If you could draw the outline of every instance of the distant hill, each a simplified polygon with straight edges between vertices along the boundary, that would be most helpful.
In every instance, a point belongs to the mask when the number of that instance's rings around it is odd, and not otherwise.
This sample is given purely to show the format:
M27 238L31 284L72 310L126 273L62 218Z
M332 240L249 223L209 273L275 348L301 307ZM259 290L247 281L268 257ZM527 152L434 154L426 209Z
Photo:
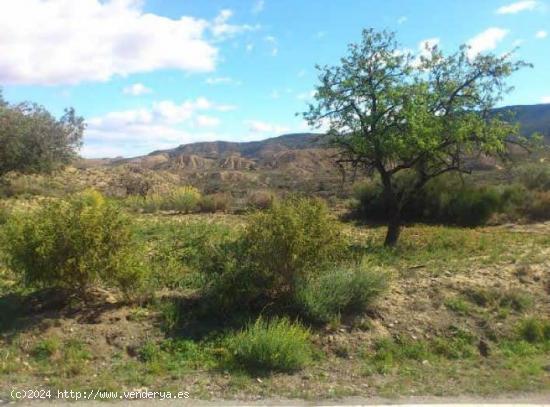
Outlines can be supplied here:
M228 142L224 141L202 142L181 145L172 149L154 151L148 155L131 158L117 158L93 160L83 160L82 167L115 167L125 164L145 170L160 171L168 171L191 183L199 185L225 185L233 188L239 185L245 188L251 185L273 188L296 185L296 183L323 184L331 180L340 179L341 175L334 163L333 155L336 151L326 146L323 140L322 134L306 133L284 135L260 141L244 142ZM550 104L525 106L511 106L495 109L495 114L500 114L520 123L522 133L526 136L538 131L544 135L546 142L550 144ZM495 161L488 158L487 162L479 163L481 168L489 169L494 167Z
M505 117L510 117L510 121L515 121L520 123L520 128L523 135L529 136L536 132L540 133L544 136L546 143L550 143L550 104L538 104L536 105L524 105L508 106L497 109L494 109L495 113L501 114Z

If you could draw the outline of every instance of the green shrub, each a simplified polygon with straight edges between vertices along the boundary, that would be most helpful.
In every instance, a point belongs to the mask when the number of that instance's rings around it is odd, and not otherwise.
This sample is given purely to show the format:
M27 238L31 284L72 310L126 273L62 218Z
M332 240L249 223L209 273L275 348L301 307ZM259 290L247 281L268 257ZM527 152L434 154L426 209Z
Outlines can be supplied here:
M48 338L40 341L33 348L31 353L34 358L38 360L43 360L48 359L52 356L59 351L62 345L57 338Z
M247 195L247 199L246 204L248 208L255 209L268 209L272 205L275 200L275 196L272 192L263 190L259 190L251 192Z
M208 277L207 296L212 307L220 311L229 312L238 309L250 309L254 307L262 307L270 301L281 305L281 301L292 299L297 281L306 277L347 256L345 240L339 224L335 219L331 218L325 205L319 200L291 198L274 204L271 208L251 215L249 222L242 234L234 242L227 242L207 252L211 259L201 269Z
M546 191L550 191L550 165L546 162L542 162L540 163L532 163L520 166L514 172L515 177L527 188L533 190Z
M5 206L0 203L0 225L2 225L6 223L8 221L10 213L9 209Z
M183 213L190 213L198 210L201 198L201 194L196 188L188 186L184 186L175 189L165 196L160 208L163 210L171 210Z
M296 301L302 312L309 319L319 322L328 322L342 314L346 314L365 311L380 295L388 286L388 274L379 270L372 269L362 266L332 268L318 275L312 276L301 281L297 286Z
M341 227L337 221L331 217L325 204L319 200L300 198L292 198L280 202L276 202L268 210L253 214L242 238L243 248L242 263L254 273L264 274L266 280L271 280L271 289L275 291L292 291L297 280L304 277L309 273L313 273L322 266L344 258L346 246Z
M141 264L136 260L129 219L115 206L104 199L100 193L93 191L87 191L63 200L48 201L32 213L19 214L12 216L5 227L4 240L7 264L15 273L21 277L25 285L36 287L58 287L67 289L84 295L90 286L99 283L118 286L126 292L137 287L141 281L142 269Z
M292 323L287 319L273 319L269 322L260 317L253 324L249 324L244 330L227 338L227 346L235 363L250 371L294 371L302 368L312 359L312 347L310 343L310 332L298 324Z
M537 191L532 193L530 197L525 202L521 209L521 213L525 215L528 219L539 221L546 220L550 219L550 191Z
M482 225L488 221L493 214L505 211L511 206L517 206L524 198L521 187L516 186L496 187L478 187L456 176L442 176L429 181L422 190L415 193L405 189L412 182L410 174L404 174L397 178L396 188L404 193L411 194L409 199L403 209L402 218L407 221L421 221L470 226ZM381 221L387 220L388 215L380 182L375 179L355 187L356 204L354 210L356 215L368 220Z
M194 187L185 186L173 189L167 192L153 192L146 195L129 195L124 201L126 206L135 211L141 211L145 213L153 213L161 210L170 211L174 211L182 213L190 213L198 211L201 200L201 193Z
M224 212L228 209L230 200L230 196L228 194L220 193L206 195L201 198L199 205L199 210L202 212L211 213L220 212Z
M527 318L520 322L519 327L519 333L520 337L528 342L533 343L538 343L548 341L550 341L550 321L534 318Z

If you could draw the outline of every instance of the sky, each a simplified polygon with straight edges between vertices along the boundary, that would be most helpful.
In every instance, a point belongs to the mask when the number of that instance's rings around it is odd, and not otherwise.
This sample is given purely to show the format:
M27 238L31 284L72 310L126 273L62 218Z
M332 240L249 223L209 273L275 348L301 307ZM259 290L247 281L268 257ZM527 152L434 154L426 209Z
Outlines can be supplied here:
M0 0L0 87L6 100L13 104L28 100L42 104L57 117L68 107L73 107L87 122L81 154L85 157L135 156L192 142L217 140L240 141L258 140L288 133L309 131L308 127L297 113L304 111L318 81L315 65L336 65L346 53L347 44L360 41L362 28L394 30L403 48L417 50L427 41L450 53L466 42L474 53L492 52L498 55L518 47L515 56L533 64L534 68L516 72L509 82L515 89L500 105L550 103L550 0L283 0Z

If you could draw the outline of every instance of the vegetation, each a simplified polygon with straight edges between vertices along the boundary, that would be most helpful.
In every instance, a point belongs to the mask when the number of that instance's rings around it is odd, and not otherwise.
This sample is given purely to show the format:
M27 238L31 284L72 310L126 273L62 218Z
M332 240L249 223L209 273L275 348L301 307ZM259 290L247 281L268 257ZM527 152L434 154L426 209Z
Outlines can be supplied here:
M318 275L310 276L299 283L297 289L296 300L303 314L312 321L326 323L339 317L343 314L361 314L372 304L377 297L387 289L388 283L387 273L370 267L367 263L359 266L338 267L324 271Z
M310 333L298 324L294 324L286 319L274 319L267 321L260 317L254 323L250 324L243 330L227 339L227 346L235 362L252 371L293 371L304 367L312 358L312 348L310 342Z
M44 107L27 102L16 105L11 105L4 101L0 92L0 176L12 171L27 172L49 172L64 164L71 162L77 156L77 150L80 146L84 127L83 119L77 116L73 109L67 109L64 115L59 119L54 118Z
M83 297L91 286L98 283L117 286L130 293L139 284L141 273L140 265L135 256L129 220L117 207L110 203L100 194L94 191L88 191L63 200L47 202L41 207L30 214L24 213L14 214L5 226L3 239L7 266L20 277L26 286L37 287L57 287L76 292Z
M518 140L518 127L510 124L498 116L490 115L490 110L506 90L505 81L513 72L528 65L523 62L511 62L511 54L498 57L491 55L472 56L468 47L463 45L454 55L446 56L435 46L427 48L418 56L403 52L393 33L364 30L361 44L350 44L348 57L343 58L340 66L320 68L320 84L315 95L316 101L304 115L311 125L317 125L327 120L330 127L328 133L333 144L341 149L340 165L377 173L380 178L385 207L388 214L388 232L384 244L394 246L399 236L403 208L408 204L410 193L417 193L430 180L448 172L468 172L465 156L478 154L493 155L504 153L511 134ZM414 178L405 188L398 188L395 175L405 170L412 171Z

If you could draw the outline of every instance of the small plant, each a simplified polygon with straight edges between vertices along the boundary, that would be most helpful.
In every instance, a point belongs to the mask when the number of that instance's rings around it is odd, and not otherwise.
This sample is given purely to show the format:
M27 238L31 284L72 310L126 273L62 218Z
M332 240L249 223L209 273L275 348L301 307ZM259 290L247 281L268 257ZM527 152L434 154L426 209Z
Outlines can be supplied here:
M461 315L468 315L471 313L472 309L471 305L461 297L453 297L445 300L444 304L448 309L457 313Z
M526 341L532 343L539 343L543 342L550 341L550 321L534 318L528 318L521 321L518 329L520 337Z
M49 201L32 213L23 215L13 216L6 225L4 236L7 265L22 278L24 284L33 287L54 287L63 288L76 293L83 297L92 285L100 283L117 286L127 293L139 286L142 274L141 263L136 259L129 219L115 206L107 201L99 192L88 191L63 200Z
M337 267L302 280L298 285L296 295L296 300L303 314L311 320L325 323L342 314L363 312L385 291L388 285L388 274L380 270L367 268L368 266L361 265L359 266Z
M298 324L291 322L287 319L274 318L269 322L260 317L253 324L249 324L244 330L227 338L227 346L235 363L252 372L285 371L294 371L300 369L310 362L312 355L312 349L309 339L310 335L309 331Z
M31 353L34 358L38 360L43 360L48 359L54 355L54 354L60 350L61 344L57 338L47 338L49 339L44 339L38 342L33 349Z

